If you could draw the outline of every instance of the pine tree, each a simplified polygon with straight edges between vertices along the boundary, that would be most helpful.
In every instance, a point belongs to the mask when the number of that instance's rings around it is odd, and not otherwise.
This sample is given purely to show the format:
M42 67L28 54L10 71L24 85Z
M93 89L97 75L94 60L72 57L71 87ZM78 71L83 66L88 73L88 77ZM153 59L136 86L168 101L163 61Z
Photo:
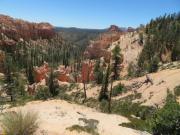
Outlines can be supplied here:
M112 49L113 56L112 54L113 64L113 68L112 69L114 73L114 80L117 80L119 76L119 70L120 68L119 67L122 62L122 55L120 53L121 50L119 46L117 44L113 50Z
M58 88L56 84L55 83L55 75L52 68L51 67L50 76L49 74L48 84L49 90L51 94L53 97L58 95Z
M14 81L15 89L18 93L16 93L22 96L25 96L25 88L26 80L22 77L20 73L17 73L16 72Z
M27 77L30 85L34 83L35 82L34 79L34 72L32 58L29 58L27 62L27 66L26 71Z
M111 113L111 105L112 95L113 87L114 73L111 73L110 77L111 81L111 85L109 95L109 99L108 103L109 101L108 108L109 113Z
M11 100L11 102L15 100L15 95L16 93L14 88L14 84L13 71L13 61L12 57L8 54L6 54L6 56L5 63L4 63L6 71L5 72L5 81L7 84L7 88L6 86L7 92L6 92L9 96L10 94Z
M97 84L101 84L103 80L103 70L101 66L100 65L100 60L97 60L95 66L94 70L95 78Z
M155 19L156 20L151 20L149 24L146 25L145 32L146 37L145 40L144 47L142 51L138 60L138 65L140 72L152 72L157 71L151 68L152 66L153 68L157 66L157 60L158 60L163 63L180 60L180 22L179 17L180 19L180 13L176 13L178 14L173 14L161 16ZM153 58L156 56L158 58Z
M110 64L108 64L108 66L106 70L106 72L104 76L102 85L101 90L99 96L99 101L102 101L104 98L104 100L108 100L108 88L109 82L110 68Z

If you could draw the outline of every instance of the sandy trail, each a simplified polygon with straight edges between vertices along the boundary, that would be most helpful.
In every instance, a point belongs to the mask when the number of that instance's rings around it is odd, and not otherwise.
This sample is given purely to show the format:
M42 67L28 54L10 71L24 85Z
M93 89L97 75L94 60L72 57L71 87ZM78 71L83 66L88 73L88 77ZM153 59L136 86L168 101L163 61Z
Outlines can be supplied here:
M77 119L80 118L95 119L99 121L98 128L98 133L101 135L139 135L143 132L137 131L132 129L119 126L118 125L123 122L128 122L128 119L124 117L118 115L110 114L106 114L98 112L96 110L75 104L72 104L65 101L59 100L51 100L47 101L43 101L45 102L39 101L34 101L27 104L25 106L12 108L9 110L14 111L19 111L17 110L27 111L33 111L38 113L39 117L40 127L38 131L37 135L78 135L80 134L85 135L87 134L83 132L79 133L75 131L71 132L65 129L75 124L82 125L82 123Z

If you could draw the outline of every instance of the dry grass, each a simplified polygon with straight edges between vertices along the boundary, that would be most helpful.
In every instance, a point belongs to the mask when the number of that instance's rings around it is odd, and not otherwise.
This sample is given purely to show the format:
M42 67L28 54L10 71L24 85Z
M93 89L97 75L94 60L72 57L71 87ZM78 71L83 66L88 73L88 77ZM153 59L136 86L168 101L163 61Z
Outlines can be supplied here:
M3 126L3 127L5 134L10 135L33 135L36 131L38 127L38 115L36 113L30 112L23 113L22 111L17 111L19 112L9 112L5 114L4 114L2 122Z

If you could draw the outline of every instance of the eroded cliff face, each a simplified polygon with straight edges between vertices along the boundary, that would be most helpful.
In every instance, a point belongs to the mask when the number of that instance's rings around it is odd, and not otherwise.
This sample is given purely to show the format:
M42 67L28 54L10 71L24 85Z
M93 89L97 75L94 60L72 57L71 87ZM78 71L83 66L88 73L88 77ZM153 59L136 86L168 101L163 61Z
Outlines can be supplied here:
M11 17L3 15L0 15L0 45L15 45L16 43L17 42L21 40L25 40L27 41L31 39L33 40L42 39L50 39L55 35L54 28L51 24L47 23L33 23L26 21L18 19L15 19Z
M105 61L109 61L111 54L112 53L107 50L113 42L117 41L123 33L118 26L112 25L111 24L110 28L108 28L107 32L103 32L105 33L99 35L99 36L96 41L91 41L89 46L86 49L84 53L84 54L86 58L90 58L91 59L104 57Z
M140 54L144 46L140 42L139 33L136 31L132 32L128 32L127 30L127 32L120 36L119 40L118 40L115 42L113 42L109 49L109 51L112 51L117 44L121 49L121 53L123 56L123 61L122 65L123 69L122 68L121 74L122 76L126 76L128 73L128 67L130 63L134 63L132 64L136 65Z

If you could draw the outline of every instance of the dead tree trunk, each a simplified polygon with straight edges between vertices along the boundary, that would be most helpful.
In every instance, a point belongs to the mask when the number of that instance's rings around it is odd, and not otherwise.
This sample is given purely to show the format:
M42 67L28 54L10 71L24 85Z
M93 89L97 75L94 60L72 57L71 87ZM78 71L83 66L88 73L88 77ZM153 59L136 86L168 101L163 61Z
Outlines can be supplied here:
M143 82L147 84L150 83L152 85L153 85L153 81L146 73L146 80Z
M83 82L84 95L84 97L83 104L85 102L87 98L86 89L86 84L87 83Z

